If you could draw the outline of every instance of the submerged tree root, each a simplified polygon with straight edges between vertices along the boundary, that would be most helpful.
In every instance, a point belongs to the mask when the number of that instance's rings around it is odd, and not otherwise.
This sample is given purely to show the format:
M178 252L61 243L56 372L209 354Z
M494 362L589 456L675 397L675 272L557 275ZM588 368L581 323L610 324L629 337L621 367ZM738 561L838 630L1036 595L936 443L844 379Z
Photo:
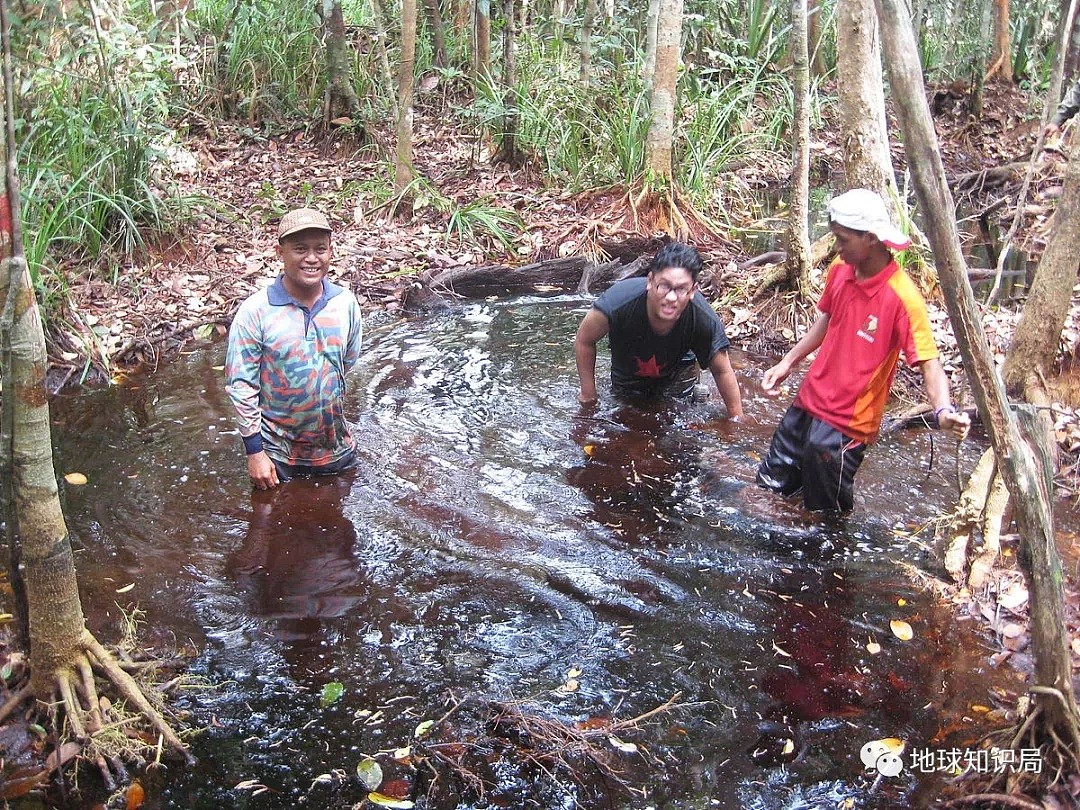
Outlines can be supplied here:
M141 761L140 753L152 754L155 761L159 761L165 747L192 765L195 761L186 746L146 695L143 689L115 658L89 631L85 631L71 665L56 670L45 677L58 701L47 706L58 730L65 721L71 737L88 759L97 763L107 783L111 783L106 762L123 778L125 772L119 761L123 758ZM35 695L32 682L18 690L0 709L0 723ZM110 683L121 703L114 704L98 692L96 676L101 676ZM135 723L146 724L156 736L156 743L150 743L127 731ZM138 714L130 715L123 709L125 705L134 708Z

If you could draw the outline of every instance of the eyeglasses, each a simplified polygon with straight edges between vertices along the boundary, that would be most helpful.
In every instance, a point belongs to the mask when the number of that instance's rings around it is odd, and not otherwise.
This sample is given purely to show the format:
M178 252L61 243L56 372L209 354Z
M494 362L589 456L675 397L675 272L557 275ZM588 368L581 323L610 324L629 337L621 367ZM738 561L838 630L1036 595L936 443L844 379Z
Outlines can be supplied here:
M674 293L677 298L681 299L686 297L693 293L694 289L693 285L686 287L676 287L662 281L655 284L654 288L661 297L667 297L670 293Z

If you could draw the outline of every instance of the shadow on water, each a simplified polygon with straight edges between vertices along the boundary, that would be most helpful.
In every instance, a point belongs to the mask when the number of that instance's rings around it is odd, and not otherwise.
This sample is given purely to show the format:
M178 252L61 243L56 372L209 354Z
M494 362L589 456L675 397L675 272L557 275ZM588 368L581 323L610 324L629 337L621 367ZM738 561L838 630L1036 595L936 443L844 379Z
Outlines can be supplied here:
M200 765L159 774L150 783L147 807L350 807L366 795L352 773L362 756L409 745L417 725L463 705L435 733L448 742L477 741L491 730L481 706L525 697L547 717L569 723L639 716L677 694L684 707L657 717L633 738L649 756L610 753L637 794L488 760L486 799L437 788L429 807L641 807L812 808L852 799L854 807L914 807L926 782L909 772L873 787L858 756L865 741L900 736L916 749L942 745L941 728L978 731L963 712L1005 676L988 672L975 635L911 583L897 563L933 568L919 532L952 497L950 464L928 465L930 434L893 434L867 455L856 512L846 520L820 520L752 486L754 471L784 404L762 397L755 381L770 359L734 353L752 422L728 423L712 401L650 407L610 403L588 413L577 408L572 337L585 305L578 299L474 304L432 319L372 325L349 405L361 444L358 470L330 481L294 481L271 493L251 493L221 380L221 346L196 351L149 379L60 401L54 408L62 470L86 472L91 484L67 490L67 509L78 546L80 580L91 627L113 638L120 598L143 608L151 640L192 640L200 652L191 669L217 685L184 701L203 732L191 740ZM889 630L892 618L910 622L916 638L901 643ZM319 698L331 681L344 685L342 699L323 707ZM430 779L401 770L424 795ZM267 789L257 795L235 787L248 780ZM577 690L562 689L571 670L579 673ZM972 465L979 448L964 446L962 462ZM345 779L315 780L338 769Z

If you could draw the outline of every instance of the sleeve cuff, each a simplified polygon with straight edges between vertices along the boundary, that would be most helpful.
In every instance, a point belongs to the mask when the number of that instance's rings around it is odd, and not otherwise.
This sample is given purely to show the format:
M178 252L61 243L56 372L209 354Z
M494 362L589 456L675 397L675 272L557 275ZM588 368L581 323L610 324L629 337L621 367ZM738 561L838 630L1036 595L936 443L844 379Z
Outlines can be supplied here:
M242 437L246 454L249 456L263 451L263 442L261 433L256 433L249 436Z

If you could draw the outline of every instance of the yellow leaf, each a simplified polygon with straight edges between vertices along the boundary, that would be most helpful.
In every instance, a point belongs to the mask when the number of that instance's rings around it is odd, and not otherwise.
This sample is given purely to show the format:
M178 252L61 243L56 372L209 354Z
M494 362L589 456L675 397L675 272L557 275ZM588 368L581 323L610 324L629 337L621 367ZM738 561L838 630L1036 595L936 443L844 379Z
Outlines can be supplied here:
M583 673L581 669L577 665L573 665L567 672L567 677L572 679L580 677Z
M212 367L212 370L217 371L224 371L225 367L224 365L218 365Z
M75 486L84 485L89 481L84 474L77 472L73 472L65 475L64 478L67 483Z
M865 647L868 652L873 655L878 655L881 651L881 647L877 642L871 641L866 644Z
M907 603L906 599L905 599L901 597L897 599L897 605L901 607L905 607Z
M130 591L135 587L135 583L130 583L130 584L123 586L115 590L116 594L121 594L126 593Z
M366 798L374 805L392 808L400 808L403 810L414 807L414 801L399 799L376 792L370 792Z
M589 457L592 457L595 451L595 445L588 444L583 447L584 454Z
M972 704L970 708L972 712L979 713L987 713L991 711L989 707L983 705L977 704Z
M790 739L785 739L785 744L783 748L782 755L790 755L795 749L795 745L794 740Z
M890 627L895 636L902 641L907 641L912 639L914 634L911 626L907 622L900 620L891 620Z
M905 743L902 739L896 738L884 738L878 741L884 745L889 752L900 756L905 750Z

